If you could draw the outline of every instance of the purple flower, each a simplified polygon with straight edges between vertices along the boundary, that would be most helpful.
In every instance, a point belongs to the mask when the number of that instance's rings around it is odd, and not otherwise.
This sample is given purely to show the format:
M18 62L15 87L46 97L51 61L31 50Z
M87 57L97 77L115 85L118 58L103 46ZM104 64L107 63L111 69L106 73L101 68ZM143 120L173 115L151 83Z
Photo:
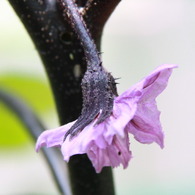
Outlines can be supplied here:
M64 160L68 162L71 156L78 154L82 154L86 153L91 161L97 173L101 172L102 168L106 166L118 167L121 163L125 169L126 168L132 156L129 147L129 133L133 134L136 140L142 143L148 143L156 142L163 149L163 141L164 137L159 118L160 113L157 108L155 99L165 88L172 71L172 69L176 67L176 65L162 65L148 76L119 96L114 98L113 109L112 114L98 125L98 118L101 114L101 110L95 119L88 125L77 135L72 138L69 133L64 141L64 136L76 121L67 124L57 128L43 132L38 138L36 146L36 152L43 146L52 147L56 146L61 148Z

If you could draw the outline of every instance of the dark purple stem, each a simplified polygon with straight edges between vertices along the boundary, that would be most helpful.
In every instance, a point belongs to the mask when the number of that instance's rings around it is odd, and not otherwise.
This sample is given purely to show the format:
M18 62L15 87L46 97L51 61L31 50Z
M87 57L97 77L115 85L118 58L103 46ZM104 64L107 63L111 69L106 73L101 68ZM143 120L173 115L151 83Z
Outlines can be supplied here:
M82 16L79 12L78 10L78 6L71 0L57 0L59 3L63 13L63 17L66 18L64 19L69 18L67 19L77 35L78 35L78 39L79 39L84 50L86 60L87 64L87 68L92 70L96 70L101 64L101 60L97 49L95 44L87 28Z
M86 69L86 63L82 46L78 40L77 36L70 25L69 22L64 20L59 13L55 0L8 0L23 23L32 39L43 62L53 91L60 122L62 124L75 120L80 114L82 106L82 96L80 84L82 76ZM86 195L90 194L97 195L114 195L114 189L112 177L112 172L110 168L104 168L100 174L96 174L89 160L86 155L74 155L68 164L73 194L76 195ZM84 12L83 16L87 26L90 31L93 38L98 49L100 48L100 43L103 26L114 9L119 2L119 0L92 0L88 8L84 8ZM85 6L87 2L86 0L77 0L76 2L78 6Z

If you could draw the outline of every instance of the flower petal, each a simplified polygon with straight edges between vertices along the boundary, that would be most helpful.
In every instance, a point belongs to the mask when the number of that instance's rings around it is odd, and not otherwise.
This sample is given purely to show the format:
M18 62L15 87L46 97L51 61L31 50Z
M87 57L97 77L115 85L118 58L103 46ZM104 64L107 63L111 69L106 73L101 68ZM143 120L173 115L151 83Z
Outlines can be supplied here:
M142 143L150 143L155 142L161 146L163 149L163 138L164 138L161 125L159 119L160 113L157 108L155 98L166 88L168 80L171 74L173 68L178 67L175 65L163 65L159 67L153 72L148 76L143 79L143 80L133 87L133 90L141 92L141 95L138 102L137 103L137 109L135 114L133 118L127 126L127 130L134 135L135 139Z
M88 156L97 172L100 172L104 166L110 166L114 167L118 166L122 163L125 169L126 168L131 157L131 153L129 150L129 145L128 132L124 132L124 136L120 136L118 133L120 129L121 132L125 130L120 128L118 129L113 129L111 117L99 125L95 125L98 118L82 130L78 136L69 139L69 135L62 145L61 150L64 157L64 160L68 162L71 156L78 154L82 154L86 153ZM116 118L114 119L112 115L112 120L117 120Z
M72 122L54 129L44 131L39 137L36 144L36 151L38 152L40 148L44 146L48 147L61 146L61 145L63 142L64 136L65 134L75 122L75 121Z
M99 129L100 125L95 125L97 119L96 119L82 130L79 134L71 139L70 140L70 136L67 136L66 140L63 143L61 149L62 153L64 157L64 160L69 161L70 156L77 154L81 154L86 153L93 144L97 144L97 146L101 148L105 148L106 147L106 143L102 135L103 135L104 128L100 128Z
M129 150L129 144L128 135L126 132L126 136L123 138L119 136L114 136L112 144L107 146L105 149L101 149L99 148L95 145L94 144L87 153L87 154L93 165L96 170L97 173L101 172L102 168L106 166L116 167L120 165L121 164L123 164L123 166L125 169L128 165L128 163L131 158L131 153Z
M134 91L132 91L126 96L119 96L114 100L113 113L107 121L107 124L110 126L106 128L112 128L112 130L113 131L108 131L109 135L112 132L113 134L117 134L123 137L125 136L125 132L124 131L126 126L133 117L137 109L137 101L139 100L141 93L134 93Z

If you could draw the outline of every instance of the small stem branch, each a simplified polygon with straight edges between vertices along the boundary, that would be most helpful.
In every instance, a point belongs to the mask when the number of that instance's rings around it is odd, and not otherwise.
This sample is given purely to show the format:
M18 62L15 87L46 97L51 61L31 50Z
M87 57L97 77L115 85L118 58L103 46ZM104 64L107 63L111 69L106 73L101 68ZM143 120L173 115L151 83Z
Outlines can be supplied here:
M71 0L58 0L63 10L63 14L64 18L67 18L68 17L70 21L70 24L75 31L83 47L86 59L88 66L87 68L95 69L101 64L101 60L95 44L88 30L87 29L86 25L80 13L79 13L77 5Z
M0 101L1 101L11 110L12 110L15 115L19 118L22 123L26 128L26 129L33 139L35 141L36 141L38 137L45 128L42 124L38 118L26 104L21 100L17 97L10 93L4 90L0 89ZM43 153L46 160L50 168L53 177L59 191L61 193L64 195L70 195L70 188L68 182L67 183L68 179L64 177L66 176L62 170L66 167L62 167L62 163L59 157L59 151L54 148L53 148L49 150L45 148L43 148Z
M87 27L89 30L93 39L94 39L97 47L100 52L100 44L104 26L110 16L113 12L116 7L120 2L122 0L88 0L82 12L82 15L86 24L87 24Z

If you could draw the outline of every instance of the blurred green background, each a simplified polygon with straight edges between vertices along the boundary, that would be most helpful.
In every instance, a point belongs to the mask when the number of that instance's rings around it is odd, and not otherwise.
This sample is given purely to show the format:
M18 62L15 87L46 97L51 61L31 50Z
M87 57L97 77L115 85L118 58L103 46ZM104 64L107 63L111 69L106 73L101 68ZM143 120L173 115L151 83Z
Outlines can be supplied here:
M165 63L178 64L179 68L174 71L167 88L158 99L158 106L162 113L161 119L165 135L165 147L162 151L156 144L146 145L138 143L131 137L131 148L134 157L125 171L120 167L114 170L117 195L195 195L195 189L195 100L195 31L195 1L189 0L123 0L119 5L106 25L102 42L103 61L107 69L112 72L115 77L122 77L119 81L118 90L122 92L148 74L156 67ZM48 128L57 126L58 122L52 97L45 72L35 49L25 30L6 0L0 0L0 85L14 92L30 105ZM19 121L4 105L0 102L0 194L8 195L25 194L49 194L54 195L58 194L42 156L34 151L34 144Z

